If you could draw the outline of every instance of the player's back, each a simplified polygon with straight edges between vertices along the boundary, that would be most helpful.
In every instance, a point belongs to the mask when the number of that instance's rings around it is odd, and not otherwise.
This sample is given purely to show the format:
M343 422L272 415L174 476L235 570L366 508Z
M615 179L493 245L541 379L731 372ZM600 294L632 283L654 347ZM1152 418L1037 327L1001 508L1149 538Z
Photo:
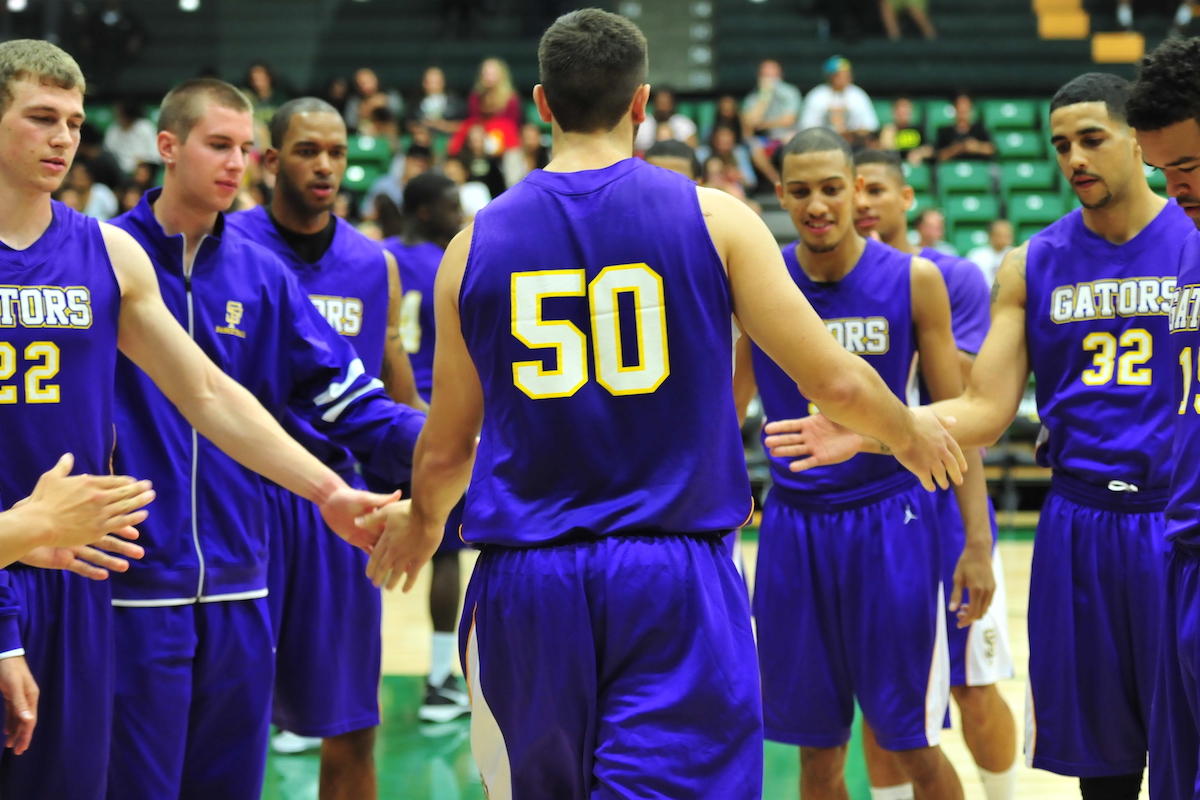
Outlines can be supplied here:
M1175 373L1174 394L1181 399L1176 410L1171 489L1171 496L1166 510L1168 538L1194 550L1200 550L1200 232L1192 230L1182 251L1178 274L1178 300L1170 320L1173 359L1178 366Z
M433 364L436 336L433 296L434 281L444 252L442 248L433 242L422 242L408 246L397 236L384 241L384 247L395 256L404 294L401 315L401 334L403 343L410 360L418 392L427 403L431 397Z
M113 392L121 295L98 222L54 201L52 224L34 244L20 252L0 243L0 428L3 432L4 462L0 470L0 494L7 503L15 502L31 493L39 475L53 466L63 453L75 455L74 473L109 474L113 447Z
M1061 474L1096 485L1129 486L1138 491L1165 490L1169 482L1175 396L1171 377L1176 369L1167 339L1169 311L1176 296L1176 272L1183 243L1194 227L1176 203L1171 202L1134 239L1117 246L1088 230L1078 209L1029 240L1026 261L1026 324L1030 363L1035 377L1038 406L1047 439L1038 447L1038 461Z
M694 183L633 158L603 169L572 173L533 172L477 215L459 300L464 338L482 383L485 411L480 445L464 517L463 536L468 542L523 546L564 539L627 533L721 533L742 525L752 506L732 394L729 280L705 226Z
M816 283L803 272L793 243L783 248L784 261L790 273L832 335L849 351L864 358L898 397L905 398L915 347L912 312L911 273L912 256L870 239L856 266L837 283ZM904 480L910 475L890 456L860 454L841 464L821 467L797 474L787 468L791 458L769 458L775 488L788 492L837 494L858 491L885 479ZM815 413L808 399L801 394L794 381L757 346L752 347L755 375L767 420L797 419Z

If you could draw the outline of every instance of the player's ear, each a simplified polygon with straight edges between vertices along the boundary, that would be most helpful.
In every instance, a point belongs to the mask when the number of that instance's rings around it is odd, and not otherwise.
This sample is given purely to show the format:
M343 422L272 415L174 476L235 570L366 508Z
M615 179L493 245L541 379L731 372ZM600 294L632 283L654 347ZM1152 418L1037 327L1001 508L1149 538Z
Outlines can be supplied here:
M157 135L157 143L159 154L162 159L165 166L169 167L173 165L177 159L181 143L178 137L171 131L160 131Z
M546 99L544 90L541 84L536 84L533 90L533 99L537 107L540 119L545 123L551 123L553 119L551 111Z
M647 117L647 108L649 101L651 88L649 84L642 84L635 92L631 106L632 121L633 121L635 128L643 123Z
M909 211L912 207L915 199L915 194L913 189L910 185L906 185L902 188L901 193L903 208L905 212Z
M280 157L279 150L273 147L268 147L263 156L263 165L265 170L269 173L274 175L278 175L280 162Z

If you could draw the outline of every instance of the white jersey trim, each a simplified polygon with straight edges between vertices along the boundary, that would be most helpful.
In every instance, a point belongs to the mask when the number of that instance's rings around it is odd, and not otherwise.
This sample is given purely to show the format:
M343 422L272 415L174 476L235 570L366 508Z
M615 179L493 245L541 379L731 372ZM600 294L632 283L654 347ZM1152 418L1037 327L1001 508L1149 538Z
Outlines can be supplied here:
M227 602L262 598L268 596L268 588L244 592L205 596L201 597L151 599L143 600L113 599L111 602L113 607L141 608L164 607L173 607L201 603Z

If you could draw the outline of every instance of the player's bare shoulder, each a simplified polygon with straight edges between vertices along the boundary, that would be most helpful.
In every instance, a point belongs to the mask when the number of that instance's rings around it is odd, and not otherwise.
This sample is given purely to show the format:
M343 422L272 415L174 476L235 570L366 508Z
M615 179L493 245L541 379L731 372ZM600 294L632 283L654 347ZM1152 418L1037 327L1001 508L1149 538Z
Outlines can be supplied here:
M143 248L130 233L116 226L101 221L100 228L111 264L123 298L149 285L157 285L153 266Z
M944 290L945 283L941 271L933 261L919 256L913 256L911 263L911 277L913 288L930 288L936 284L941 284Z
M472 247L474 221L466 224L464 228L451 240L443 256L442 261L435 278L435 295L448 291L457 300Z
M704 221L715 248L722 262L728 267L731 253L738 248L739 243L765 233L774 241L762 219L740 199L720 190L697 186L696 191Z
M994 308L997 304L1024 306L1026 295L1026 268L1028 248L1028 241L1013 249L1004 258L997 272L991 290L991 302Z

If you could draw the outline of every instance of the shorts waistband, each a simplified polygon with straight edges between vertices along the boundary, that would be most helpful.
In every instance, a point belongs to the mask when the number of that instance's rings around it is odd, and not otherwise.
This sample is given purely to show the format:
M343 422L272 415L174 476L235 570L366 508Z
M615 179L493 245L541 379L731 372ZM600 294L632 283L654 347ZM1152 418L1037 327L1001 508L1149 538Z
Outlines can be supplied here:
M1069 501L1088 507L1120 513L1152 513L1164 511L1169 498L1169 488L1144 488L1121 481L1112 481L1106 486L1087 482L1060 472L1053 472L1050 489Z
M900 471L893 476L836 493L814 492L801 491L776 484L770 490L771 497L795 509L818 513L833 513L869 505L889 498L920 485L915 475L907 471Z

